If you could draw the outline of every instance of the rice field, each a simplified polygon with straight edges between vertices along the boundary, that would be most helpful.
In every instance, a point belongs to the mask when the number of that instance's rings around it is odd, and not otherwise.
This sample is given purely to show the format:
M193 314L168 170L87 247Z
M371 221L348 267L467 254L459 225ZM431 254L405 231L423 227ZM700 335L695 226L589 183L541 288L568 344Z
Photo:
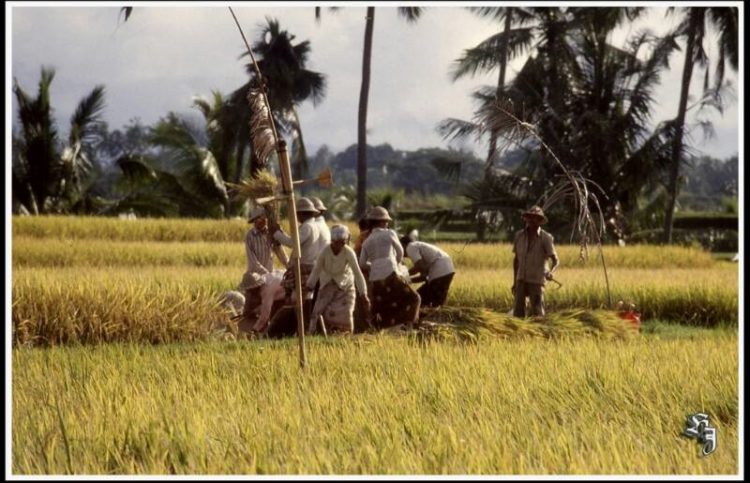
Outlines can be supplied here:
M308 367L299 370L296 341L225 340L216 329L228 324L230 314L218 304L220 294L238 285L245 267L243 240L248 224L242 220L133 220L63 217L13 218L12 261L12 466L13 474L736 474L738 470L738 267L697 249L646 246L604 247L612 299L636 303L644 321L640 335L624 329L611 310L598 252L592 247L587 264L578 261L578 246L557 245L562 263L556 274L563 287L549 286L545 295L551 319L543 323L506 317L511 306L512 258L509 245L439 244L453 257L457 271L441 321L425 334L365 334L352 337L308 337ZM706 412L718 429L719 445L715 454L700 459L698 443L680 435L688 413Z

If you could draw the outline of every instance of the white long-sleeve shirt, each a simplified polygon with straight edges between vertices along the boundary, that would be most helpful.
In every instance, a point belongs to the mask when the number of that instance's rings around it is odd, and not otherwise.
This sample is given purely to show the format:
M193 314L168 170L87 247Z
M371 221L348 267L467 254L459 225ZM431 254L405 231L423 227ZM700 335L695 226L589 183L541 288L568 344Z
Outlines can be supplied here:
M334 254L329 244L321 253L317 260L313 269L307 281L308 288L313 289L318 281L320 281L320 287L324 287L329 281L333 281L340 289L345 289L354 285L360 294L367 295L366 283L357 261L355 252L349 246L344 246L338 255Z
M319 248L319 254L330 244L331 240L331 236L330 229L326 222L324 217L322 215L315 218L316 222L318 225L320 237L318 242Z
M403 248L395 231L383 228L374 228L362 246L359 262L361 267L370 266L369 280L372 281L382 280L388 277L391 273L398 271L404 255Z
M301 254L300 259L300 263L313 265L319 253L319 245L320 231L318 225L315 221L314 216L299 225L299 235ZM274 234L274 238L280 243L288 247L293 247L293 242L292 238L279 229ZM293 250L292 257L296 255Z
M450 256L443 250L433 245L423 242L415 241L408 244L406 250L406 255L415 263L422 259L427 267L428 271L427 276L427 280L434 280L440 277L445 276L454 272L454 268Z

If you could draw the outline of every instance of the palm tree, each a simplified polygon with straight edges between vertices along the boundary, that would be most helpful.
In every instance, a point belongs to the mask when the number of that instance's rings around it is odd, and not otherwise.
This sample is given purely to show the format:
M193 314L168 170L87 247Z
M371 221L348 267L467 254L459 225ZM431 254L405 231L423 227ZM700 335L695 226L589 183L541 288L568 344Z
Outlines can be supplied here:
M678 192L678 183L680 162L683 151L683 139L688 96L694 65L706 68L704 90L708 88L708 60L704 47L706 29L709 24L716 29L719 35L718 45L719 55L716 68L715 86L717 90L722 85L726 60L735 71L738 66L738 9L734 7L688 7L683 18L673 34L686 38L685 59L683 69L678 113L674 121L676 132L673 140L668 189L669 195L664 224L664 243L671 243L672 237L674 214ZM668 13L673 12L675 8L669 8Z
M534 19L533 11L522 7L469 7L469 10L482 17L488 17L503 23L503 31L484 40L472 48L465 50L463 56L455 61L451 74L452 80L455 81L468 75L474 75L479 72L489 72L499 67L496 97L502 92L505 82L508 62L530 48L534 37L533 27L523 27ZM485 167L485 176L489 176L497 156L497 132L493 130L490 133L489 147ZM513 29L514 23L518 28Z
M493 101L483 103L476 116L476 123L446 119L441 125L442 134L451 136L480 135L494 130L525 147L530 153L526 162L513 171L483 184L489 193L475 193L474 198L488 204L516 207L544 200L552 186L551 180L561 174L545 150L540 149L538 141L505 115L504 110L537 127L537 134L567 166L593 181L602 190L599 194L606 217L618 221L609 228L621 237L622 222L636 207L637 196L658 171L666 165L666 155L673 130L668 122L650 133L646 128L653 108L653 92L675 46L673 38L659 39L645 32L632 35L625 47L617 48L607 41L609 35L628 14L620 8L576 8L566 12L575 22L562 29L558 16L545 14L552 31L542 48L526 62L514 80L502 90L499 97L507 101L498 105L494 87L475 93L479 99ZM553 70L564 75L564 82L550 74ZM565 45L554 45L549 41L555 37L558 44L565 38ZM649 49L645 62L641 59Z
M371 75L371 61L374 23L375 7L368 7L366 11L366 20L364 38L362 69L362 78L358 108L357 183L357 197L355 215L360 218L364 213L367 205L367 151L366 131L369 91ZM398 15L404 18L411 24L417 21L423 11L422 7L397 7ZM321 8L315 7L315 19L320 20Z
M296 107L309 98L315 106L325 98L326 82L323 74L306 69L311 50L310 41L293 43L295 36L281 29L279 22L274 19L267 18L258 38L252 45L253 52L259 57L258 65L268 89L268 98L277 127L281 133L292 136L292 164L295 178L303 177L307 169L307 155L300 122ZM249 126L250 116L247 98L250 88L258 84L253 64L249 63L246 68L251 80L231 94L220 116L220 121L232 135L231 144L235 146L239 169L235 174L234 182L238 183L241 177L244 151L250 146ZM264 167L254 159L251 148L250 174L253 174ZM249 56L247 52L240 57Z
M149 144L155 148L152 153L126 153L115 162L124 175L119 188L125 194L107 209L105 213L116 213L132 210L140 215L157 216L219 217L228 215L228 197L219 164L213 154L201 140L203 136L199 128L173 113L169 114L150 129L147 137Z
M15 78L13 90L19 105L18 113L21 132L14 140L13 172L14 192L18 194L18 201L34 214L67 211L78 201L85 190L83 183L88 181L96 162L93 158L93 148L100 139L101 114L104 108L104 86L97 86L80 101L71 119L70 131L67 143L61 142L53 119L50 98L50 86L55 74L54 69L42 67L37 96L33 99L24 91Z

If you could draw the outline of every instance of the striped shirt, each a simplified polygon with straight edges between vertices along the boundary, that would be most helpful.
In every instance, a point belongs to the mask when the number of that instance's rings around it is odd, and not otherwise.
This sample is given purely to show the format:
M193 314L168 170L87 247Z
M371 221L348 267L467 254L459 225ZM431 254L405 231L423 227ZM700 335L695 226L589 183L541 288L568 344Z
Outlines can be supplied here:
M272 270L272 247L267 233L262 232L254 227L247 232L245 239L245 248L247 260L247 272L253 273L257 273L261 275L268 273Z

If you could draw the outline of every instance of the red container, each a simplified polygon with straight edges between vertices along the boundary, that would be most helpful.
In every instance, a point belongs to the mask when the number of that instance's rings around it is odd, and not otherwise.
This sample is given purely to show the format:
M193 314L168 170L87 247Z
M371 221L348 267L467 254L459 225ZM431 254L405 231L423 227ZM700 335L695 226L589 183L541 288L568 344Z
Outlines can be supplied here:
M639 330L641 323L640 317L640 313L633 311L622 312L618 313L619 317L630 322L633 328Z

